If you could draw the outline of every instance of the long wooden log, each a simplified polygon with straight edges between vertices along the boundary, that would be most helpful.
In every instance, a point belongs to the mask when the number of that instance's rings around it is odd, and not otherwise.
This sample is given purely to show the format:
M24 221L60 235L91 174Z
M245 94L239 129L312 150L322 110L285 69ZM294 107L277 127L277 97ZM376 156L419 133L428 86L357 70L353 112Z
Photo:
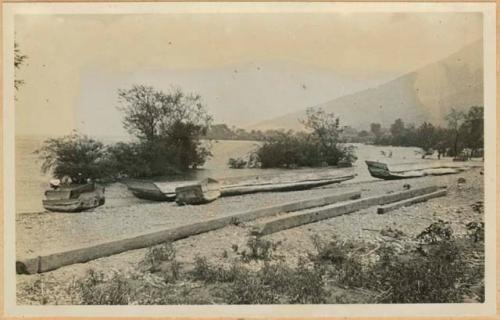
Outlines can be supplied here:
M378 207L377 209L377 213L379 214L383 214L396 209L407 206L417 203L426 201L433 198L445 196L447 194L447 190L438 190L438 191L408 199L382 206Z
M145 234L139 234L133 237L106 242L90 246L59 252L48 253L33 257L22 258L16 261L16 269L17 273L25 273L29 274L45 272L56 269L60 267L73 264L86 262L95 259L127 251L151 246L169 241L173 241L206 232L222 228L228 225L239 222L250 221L255 219L287 212L302 210L315 207L328 205L337 202L360 198L361 194L360 191L350 191L344 193L304 200L291 202L247 211L232 215L192 224L157 231Z
M292 213L285 216L276 218L261 224L254 226L252 233L259 236L262 236L280 231L334 217L360 210L373 206L395 202L434 192L438 190L437 186L427 187L400 192L374 196L358 200L353 200L338 204L334 204L319 208L308 209L302 212Z

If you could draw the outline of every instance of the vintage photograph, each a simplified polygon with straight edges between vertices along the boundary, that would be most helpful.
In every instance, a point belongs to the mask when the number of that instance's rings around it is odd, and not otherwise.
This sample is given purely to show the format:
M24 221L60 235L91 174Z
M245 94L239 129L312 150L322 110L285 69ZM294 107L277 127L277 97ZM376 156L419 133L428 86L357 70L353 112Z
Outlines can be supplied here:
M5 230L12 240L4 274L16 306L128 306L345 305L453 304L477 311L495 301L487 275L489 253L485 233L495 240L495 37L485 13L494 14L494 6L486 4L397 5L371 4L197 4L13 4L4 12L9 26L4 55L12 73L8 82L5 125Z

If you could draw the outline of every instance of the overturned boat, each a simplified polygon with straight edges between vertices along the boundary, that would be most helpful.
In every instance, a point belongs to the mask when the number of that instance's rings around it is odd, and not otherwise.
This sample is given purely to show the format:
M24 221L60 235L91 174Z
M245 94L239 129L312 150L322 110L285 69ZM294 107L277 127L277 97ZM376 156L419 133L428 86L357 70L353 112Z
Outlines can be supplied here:
M176 200L177 204L181 205L185 205L187 204L192 205L203 204L211 202L215 200L221 196L221 190L220 183L214 179L208 178L196 183L183 186L177 187L175 191L176 195Z
M42 201L44 208L49 211L62 212L78 212L87 210L104 205L105 201L105 195L104 197L105 188L101 186L96 186L95 183L89 183L85 184L73 184L57 186L52 189L45 192L46 199Z
M374 161L368 161L367 159L366 163L371 176L377 178L387 180L392 180L414 178L422 177L427 176L435 176L442 175L455 174L466 170L466 168L452 167L442 167L428 168L407 170L395 171L391 171L385 163Z

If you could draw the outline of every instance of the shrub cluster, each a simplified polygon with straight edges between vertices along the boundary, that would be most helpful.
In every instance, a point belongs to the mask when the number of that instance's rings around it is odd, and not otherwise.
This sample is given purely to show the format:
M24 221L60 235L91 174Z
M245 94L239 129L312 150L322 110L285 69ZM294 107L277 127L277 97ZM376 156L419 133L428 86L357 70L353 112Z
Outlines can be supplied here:
M308 132L279 131L270 136L268 136L256 152L262 168L274 168L279 167L290 168L306 166L310 167L327 166L336 165L341 161L353 163L356 159L353 146L348 146L342 143L340 136L342 130L340 126L339 118L335 117L333 113L327 113L321 109L308 109L306 119L302 121L307 131Z
M60 179L65 176L69 176L74 183L84 183L87 179L106 178L110 176L109 167L109 160L107 150L103 143L83 135L74 133L60 138L55 138L47 139L42 147L35 152L43 162L41 168L44 173L52 171L53 176Z
M385 244L376 250L377 257L375 261L366 260L366 253L359 248L366 248L367 244L352 242L332 241L326 244L316 240L315 245L318 253L312 256L312 260L327 266L329 275L335 279L338 283L347 287L368 289L378 294L375 302L388 303L455 303L462 302L465 296L475 295L480 302L484 301L484 286L482 282L484 278L484 260L478 259L472 264L470 259L485 251L480 237L472 236L472 241L467 238L458 238L453 236L453 232L447 222L439 221L424 229L416 238L418 245L407 249L399 250L389 244ZM479 224L469 224L474 231Z
M202 144L201 139L206 133L212 121L201 102L201 97L197 95L185 94L179 90L174 90L169 93L165 93L152 87L136 85L129 89L119 91L120 110L124 113L123 127L135 138L134 142L127 143L121 142L111 146L105 146L100 142L83 135L75 133L61 138L48 139L37 152L42 162L42 171L47 172L52 171L53 175L58 178L65 176L70 176L74 182L81 183L88 179L105 179L121 177L134 177L132 178L159 176L182 172L203 165L205 161L211 154L208 147Z
M142 273L128 276L116 274L106 276L92 271L83 279L78 281L75 290L81 304L177 304L206 303L251 304L289 304L350 303L362 301L372 303L458 303L469 297L480 302L484 301L484 240L478 235L482 232L480 223L470 223L471 237L456 237L443 220L431 225L415 238L404 237L402 246L389 243L372 244L361 241L344 241L334 240L325 242L318 238L313 239L316 250L305 257L301 257L295 265L289 265L270 254L277 245L267 241L250 239L247 245L253 249L243 257L255 259L236 259L227 264L215 265L203 257L196 257L192 269L184 272L175 258L175 251L170 243L154 247L149 250L141 263ZM353 296L335 295L333 288L354 292ZM239 249L233 245L233 252Z
M239 158L230 158L228 161L228 166L233 169L241 169L246 167L248 163L245 159Z

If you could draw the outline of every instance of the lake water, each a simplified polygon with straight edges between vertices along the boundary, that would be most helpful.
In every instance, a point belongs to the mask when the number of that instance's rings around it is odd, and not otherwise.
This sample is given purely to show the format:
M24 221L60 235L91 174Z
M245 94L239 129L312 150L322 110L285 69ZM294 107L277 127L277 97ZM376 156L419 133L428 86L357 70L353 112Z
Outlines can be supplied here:
M43 211L42 202L44 192L48 187L49 175L42 174L40 170L40 163L33 152L43 144L43 137L17 137L16 142L16 213L38 212ZM246 155L258 146L258 142L250 141L220 141L212 143L212 149L213 157L207 161L203 168L196 171L192 178L197 179L208 177L216 178L238 177L258 175L275 175L291 171L286 169L229 169L227 165L228 159L232 157L240 157ZM395 147L385 147L359 144L355 144L358 158L353 169L357 176L352 182L374 180L369 174L364 160L380 160L394 166L403 165L413 167L418 167L435 165L437 161L427 160L422 160L417 148ZM113 184L106 188L106 206L124 206L143 201L134 197L122 184ZM391 158L382 155L381 151L393 153ZM303 171L312 169L298 169L297 173ZM438 164L444 164L443 159Z

